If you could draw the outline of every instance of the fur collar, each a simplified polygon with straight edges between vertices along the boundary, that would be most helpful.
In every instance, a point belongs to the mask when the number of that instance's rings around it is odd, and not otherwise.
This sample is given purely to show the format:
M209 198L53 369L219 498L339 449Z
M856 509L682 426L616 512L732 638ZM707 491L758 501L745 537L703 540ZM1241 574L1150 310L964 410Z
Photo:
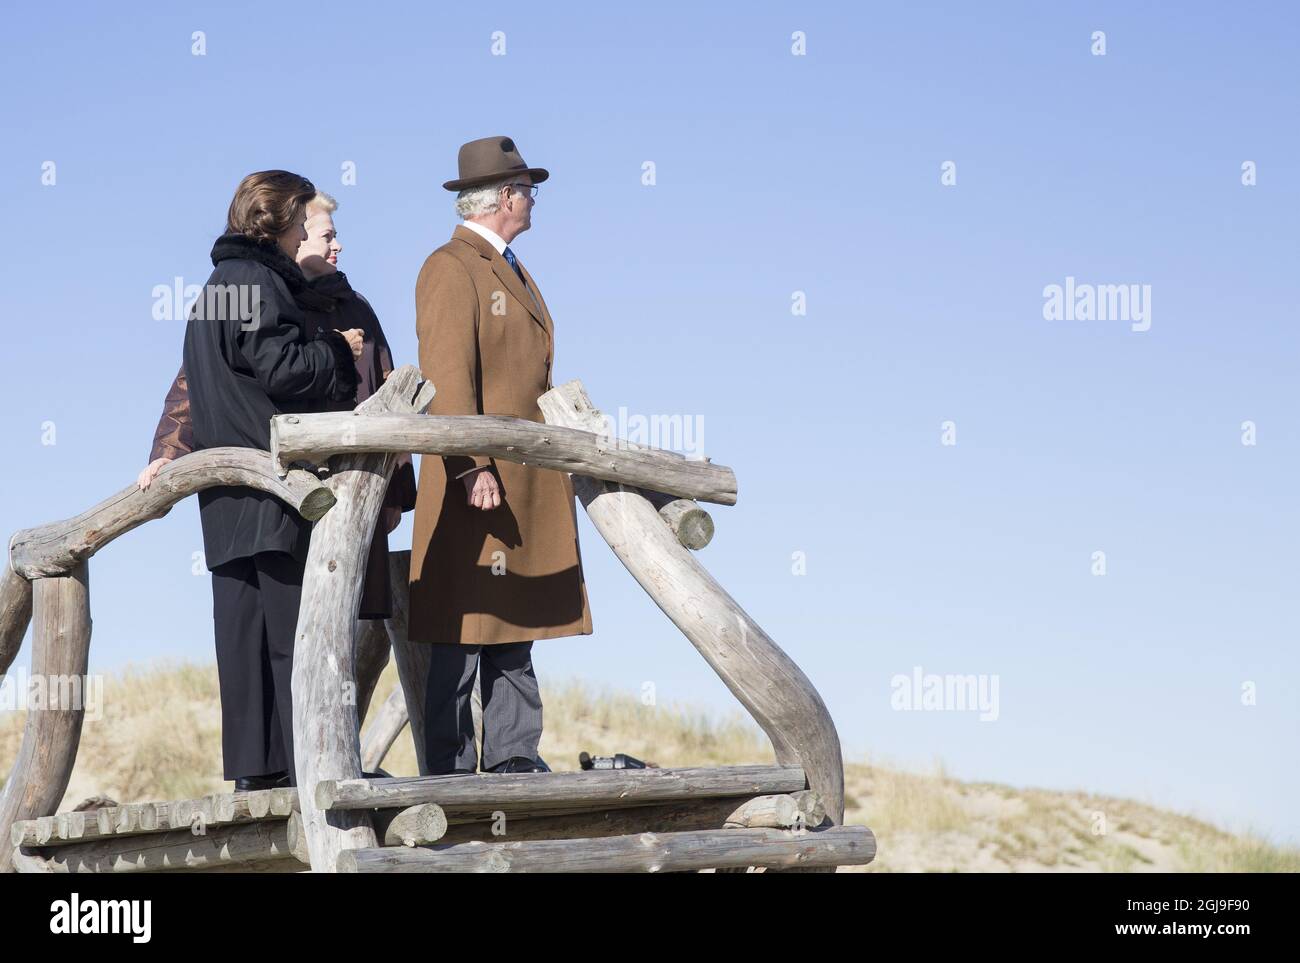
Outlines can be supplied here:
M279 274L294 294L306 286L306 279L296 262L285 254L274 241L259 241L241 233L229 233L217 238L210 255L214 266L227 259L244 259L258 262Z
M210 255L214 266L227 259L246 259L262 264L278 274L284 281L295 301L301 308L329 311L334 309L336 297L314 290L296 262L282 251L274 241L259 241L241 233L227 233L217 239Z

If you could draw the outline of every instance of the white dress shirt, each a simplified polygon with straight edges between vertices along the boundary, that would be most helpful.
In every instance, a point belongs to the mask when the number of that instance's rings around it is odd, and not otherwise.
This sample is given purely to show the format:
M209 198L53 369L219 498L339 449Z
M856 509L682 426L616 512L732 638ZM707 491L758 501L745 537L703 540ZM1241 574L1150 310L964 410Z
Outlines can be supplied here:
M500 236L490 229L478 223L467 220L462 222L463 226L475 232L485 238L494 247L498 254L504 255L507 244Z

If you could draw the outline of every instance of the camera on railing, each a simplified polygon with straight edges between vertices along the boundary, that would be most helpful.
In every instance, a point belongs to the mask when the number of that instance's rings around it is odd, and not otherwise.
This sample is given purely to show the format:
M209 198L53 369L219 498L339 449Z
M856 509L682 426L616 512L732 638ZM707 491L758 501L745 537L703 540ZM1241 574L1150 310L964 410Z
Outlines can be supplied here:
M646 763L622 752L611 756L592 756L584 751L579 754L580 767L583 771L625 769L644 769L649 768Z

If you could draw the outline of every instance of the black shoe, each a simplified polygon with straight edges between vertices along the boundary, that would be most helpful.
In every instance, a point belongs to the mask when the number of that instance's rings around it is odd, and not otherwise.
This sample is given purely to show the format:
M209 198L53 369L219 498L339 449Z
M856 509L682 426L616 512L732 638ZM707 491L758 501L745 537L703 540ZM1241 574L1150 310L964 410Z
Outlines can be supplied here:
M369 779L379 779L394 778L388 773L382 769L378 769L374 772L369 772L363 771L362 778Z
M495 774L514 773L535 773L551 771L537 760L524 757L515 756L491 768L487 771Z
M261 775L239 777L235 779L235 791L254 791L277 788L286 788L291 785L288 773L282 771Z

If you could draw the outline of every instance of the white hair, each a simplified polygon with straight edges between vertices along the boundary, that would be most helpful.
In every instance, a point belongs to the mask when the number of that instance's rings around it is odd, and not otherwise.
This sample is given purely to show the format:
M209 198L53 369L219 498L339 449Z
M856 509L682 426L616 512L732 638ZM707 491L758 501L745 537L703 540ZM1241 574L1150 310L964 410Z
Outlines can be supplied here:
M338 209L338 201L332 196L324 192L318 191L306 207L311 208L315 208L327 213L331 214Z
M455 205L457 212L463 221L473 217L495 213L500 207L500 190L513 182L514 178L510 177L488 185L461 190L457 195Z

